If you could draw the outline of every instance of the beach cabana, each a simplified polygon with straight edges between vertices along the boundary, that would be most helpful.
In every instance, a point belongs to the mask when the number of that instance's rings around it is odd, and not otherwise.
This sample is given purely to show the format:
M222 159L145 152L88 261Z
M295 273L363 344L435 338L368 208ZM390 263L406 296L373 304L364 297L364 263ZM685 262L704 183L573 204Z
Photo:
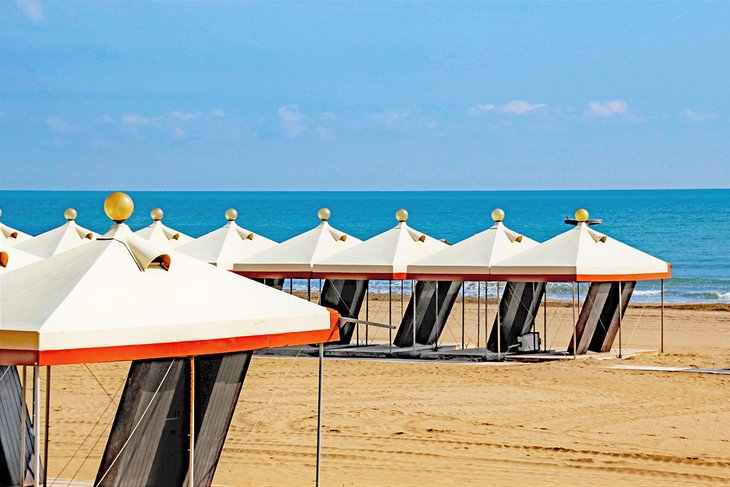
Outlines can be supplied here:
M238 215L237 211L232 208L225 211L225 217L227 222L224 226L189 242L176 247L178 251L208 263L227 270L232 270L235 263L242 261L262 251L275 246L276 242L239 226L235 221Z
M65 224L41 234L16 244L17 248L42 258L46 258L71 249L93 240L96 236L93 232L81 226L76 223L77 212L74 208L69 208L64 211Z
M511 230L503 224L504 211L498 208L490 213L494 224L489 228L451 246L408 265L408 276L414 279L427 279L441 281L485 281L485 290L490 277L491 268L495 263L516 255L538 245L535 241ZM506 351L517 338L531 329L534 322L535 307L539 305L545 285L540 284L536 291L531 282L529 286L520 285L518 290L513 284L504 296L509 298L498 306L493 334L495 338L494 350L499 356L503 343ZM487 353L488 300L485 300L485 344L484 353ZM465 347L463 325L465 318L462 314L462 348ZM499 282L497 282L497 299L499 300ZM444 323L448 316L439 317ZM476 320L479 328L479 315Z
M162 222L164 215L163 209L155 208L149 213L153 221L149 226L134 232L139 236L162 248L173 248L186 243L193 241L193 238L183 233L168 227Z
M395 227L330 257L314 263L313 270L313 277L333 279L389 280L389 291L392 289L392 280L404 281L407 277L407 266L411 263L446 248L447 244L424 234L406 224L408 213L404 208L396 212L397 225ZM415 336L417 313L413 313L413 319L406 325L414 327L409 335L413 337L411 344L415 354L416 344ZM389 324L390 329L389 346L393 344L392 333L392 292L389 292ZM416 300L415 285L412 281L412 303L415 310Z
M0 222L0 233L8 240L7 245L11 246L17 243L22 242L31 238L32 236L10 227ZM2 211L0 208L0 218L2 215Z
M124 222L134 209L130 197L116 192L105 201L105 211L115 223L105 235L86 244L0 276L0 365L34 366L33 452L40 453L40 366L133 360L95 485L210 485L253 350L268 347L328 342L338 339L337 313L209 265L180 253L162 249L135 235ZM40 481L40 455L36 454L30 469L36 486ZM21 469L20 463L9 469L10 485L18 482Z
M234 264L233 272L253 279L290 279L291 284L295 278L307 280L308 299L311 299L311 288L312 270L315 263L359 244L361 240L331 226L328 221L331 215L329 208L321 208L317 214L320 222L316 227ZM341 316L349 318L357 318L364 298L367 282L363 280L327 279L321 289L319 304L336 309ZM340 331L341 343L349 343L355 323L345 323Z
M620 334L622 316L626 309L636 282L640 280L663 280L672 277L670 264L612 238L595 230L588 225L589 216L587 210L581 209L575 213L575 227L531 249L497 263L491 269L491 279L515 282L573 282L573 298L575 302L575 283L586 282L591 283L579 320L573 319L573 336L569 349L574 355L591 351L609 351L617 334L619 338L619 351L621 347Z

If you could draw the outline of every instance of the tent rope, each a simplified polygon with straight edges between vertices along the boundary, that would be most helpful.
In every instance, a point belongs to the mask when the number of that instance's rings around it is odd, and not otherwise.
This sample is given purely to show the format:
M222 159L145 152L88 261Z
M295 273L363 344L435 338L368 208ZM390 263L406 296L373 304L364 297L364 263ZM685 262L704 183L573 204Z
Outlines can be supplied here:
M7 366L5 370L0 378L0 382L2 381L5 376L11 368L11 366Z
M261 414L260 414L246 437L236 453L232 461L231 466L228 471L230 474L235 464L235 462L238 458L251 437L257 426L263 418L266 412L270 410L269 406L270 406L284 382L289 375L292 368L301 353L301 348L297 353L293 360L290 361L290 364L286 372L277 385L264 408L262 408Z
M648 306L648 301L641 303L640 312L636 322L636 326L632 327L631 333L628 338L627 343L629 343L633 338L635 334L638 329L642 319L644 315L644 313ZM656 281L652 281L652 286L651 290L652 292L656 290ZM628 302L627 304L627 312L628 310Z
M163 384L176 360L177 359L173 359L170 364L166 372L156 390L138 421L135 425L129 436L113 460L108 468L101 477L94 487L98 487L113 467L131 440L131 439L145 417L152 404L153 404Z
M89 367L88 364L84 363L84 365L87 370L94 379L96 382L104 392L115 405L115 406L119 406L118 405L114 399L109 393L97 377Z
M50 483L51 487L56 483L65 470L76 457L78 453L89 438L109 408L114 402L110 400L90 430L69 459L59 472L56 478ZM115 395L120 391L122 387L126 382L125 378L120 384L116 390ZM106 425L102 433L115 417L113 416ZM79 467L74 474L72 480L81 468ZM90 456L93 446L92 449L87 453L86 458Z

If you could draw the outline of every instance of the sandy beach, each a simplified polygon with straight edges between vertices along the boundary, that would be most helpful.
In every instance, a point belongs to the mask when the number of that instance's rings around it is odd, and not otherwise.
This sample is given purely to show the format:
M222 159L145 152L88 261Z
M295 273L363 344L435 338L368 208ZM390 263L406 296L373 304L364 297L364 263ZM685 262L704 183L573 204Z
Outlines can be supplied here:
M623 325L624 348L655 350L629 359L583 360L575 362L476 364L464 363L348 360L328 359L325 365L322 485L480 485L499 482L550 485L606 484L621 485L728 485L730 478L730 376L693 373L621 370L614 365L649 365L716 368L730 368L730 305L672 305L665 310L665 354L659 355L659 307L639 304L630 306ZM216 474L215 485L314 485L317 372L317 360L256 357L251 365ZM54 367L50 445L50 477L94 479L122 388L129 363ZM571 307L565 302L548 306L548 346L564 350L571 334ZM454 309L441 343L461 342L460 299ZM476 343L476 301L468 299L465 328L469 343ZM370 319L386 323L388 304L383 296L370 298ZM394 315L400 316L400 299L394 298ZM387 331L380 329L374 340L386 339Z

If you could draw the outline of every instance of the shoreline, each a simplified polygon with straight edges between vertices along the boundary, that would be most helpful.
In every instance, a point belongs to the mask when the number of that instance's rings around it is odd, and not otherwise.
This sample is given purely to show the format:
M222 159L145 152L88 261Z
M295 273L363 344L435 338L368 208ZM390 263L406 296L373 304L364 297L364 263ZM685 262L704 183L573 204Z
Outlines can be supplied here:
M677 303L669 303L665 302L664 306L665 310L704 311L730 312L730 303L687 302ZM628 305L629 309L635 309L648 308L657 309L661 308L661 303L631 301ZM548 308L554 307L569 308L573 305L570 300L560 299L556 298L552 300L548 295ZM378 293L370 293L369 298L372 301L388 301L388 294ZM478 298L471 296L467 296L465 300L467 304L472 304L476 305ZM394 304L400 302L400 293L392 293ZM301 298L306 299L306 292L295 291L293 294ZM312 301L318 300L319 292L312 290ZM496 305L496 298L491 297L487 300L490 305ZM410 299L410 293L403 295L406 302ZM484 297L480 301L480 303L485 303ZM462 301L459 295L457 302ZM577 308L580 303L576 303ZM284 292L288 292L285 288Z

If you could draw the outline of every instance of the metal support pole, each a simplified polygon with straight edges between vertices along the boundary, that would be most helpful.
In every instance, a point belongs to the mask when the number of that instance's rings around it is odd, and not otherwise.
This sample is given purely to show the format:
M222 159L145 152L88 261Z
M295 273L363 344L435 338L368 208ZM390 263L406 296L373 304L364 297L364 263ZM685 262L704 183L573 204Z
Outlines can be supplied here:
M461 335L461 349L463 350L465 347L465 281L462 284L462 304Z
M547 281L545 284L545 295L542 307L542 339L543 341L542 348L544 352L547 352Z
M189 436L189 486L194 487L194 461L195 439L195 357L191 355L190 360L190 395L189 393L190 404L189 421L190 423Z
M435 343L434 350L437 351L438 349L438 339L440 330L439 327L440 323L439 314L439 281L435 281L436 285L435 294L436 301L435 306L435 316L436 320L435 324L436 330L435 340L434 345Z
M44 439L44 458L43 463L44 467L43 486L47 487L48 467L48 457L49 435L50 404L51 372L51 366L46 366L46 386L45 409Z
M290 278L290 283L289 290L291 295L293 295L293 278Z
M661 299L660 320L660 352L664 354L664 278L661 281Z
M480 342L481 312L480 308L481 286L481 281L477 281L477 324L477 348L481 347L480 346Z
M486 358L488 354L488 335L487 330L488 326L488 301L489 293L488 282L490 281L485 281L485 316L484 314L485 322L485 343L484 347L485 357Z
M412 279L411 282L412 297L413 303L413 321L412 325L413 351L414 357L416 354L416 336L417 310L417 306L415 286L415 280Z
M307 299L310 303L311 301L311 277L308 277L307 280Z
M38 364L33 366L33 379L34 383L33 396L33 422L34 444L34 487L39 487L41 483L40 475L41 465L40 434L40 373Z
M366 295L365 299L366 301L365 317L366 321L369 321L369 279L366 284ZM357 336L356 334L357 341L358 347L360 343L359 334L359 324L356 324L356 330ZM365 344L367 345L367 339Z
M27 407L26 400L27 372L26 366L22 366L21 398L21 408L20 412L21 416L20 452L20 486L25 485L25 471L26 463L25 459L26 455L25 449L26 443L26 411Z
M317 433L317 443L316 466L316 487L320 486L321 456L322 421L322 408L323 386L323 361L324 357L323 352L323 343L319 343L319 368L318 391L318 410Z
M405 312L404 295L404 285L405 279L401 280L400 305L400 311L401 317L403 317Z
M389 282L389 353L392 353L392 345L393 341L392 334L392 278Z
M618 314L619 312L618 321L618 329L619 347L619 351L618 358L622 358L622 283L623 282L619 281L619 289L618 287L619 295L619 299Z
M573 358L577 360L577 335L576 331L575 302L575 282L572 282L572 312L573 334Z
M497 323L497 357L499 361L501 358L501 314L500 291L500 284L498 280L496 283L496 289Z

